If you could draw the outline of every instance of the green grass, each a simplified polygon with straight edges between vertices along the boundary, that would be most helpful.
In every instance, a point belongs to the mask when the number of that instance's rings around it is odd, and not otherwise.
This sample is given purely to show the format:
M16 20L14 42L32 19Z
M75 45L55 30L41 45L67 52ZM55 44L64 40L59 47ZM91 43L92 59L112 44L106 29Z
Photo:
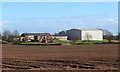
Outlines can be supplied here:
M97 44L102 43L108 43L108 40L88 40L90 41L84 40L76 40L75 43L78 44L95 44L99 43ZM71 43L70 40L54 40L53 43L63 43L61 44L66 43L70 44ZM116 43L117 42L111 41L112 43Z
M88 40L76 40L75 43L90 43L103 42L108 42L106 41L94 40L86 41ZM70 40L55 40L52 42L57 43L70 43Z
M77 40L75 41L75 44L100 44L100 43L108 43L108 40L89 40L88 42L87 40ZM71 44L71 41L70 40L54 40L53 43L61 43L61 44ZM13 44L41 44L37 42L18 42ZM112 40L112 43L118 43L117 41ZM120 42L119 43L120 43Z
M54 40L53 43L69 43L71 41L67 40Z
M104 41L96 40L88 40L90 41L84 40L80 40L75 42L78 44L93 44L98 43L102 43Z

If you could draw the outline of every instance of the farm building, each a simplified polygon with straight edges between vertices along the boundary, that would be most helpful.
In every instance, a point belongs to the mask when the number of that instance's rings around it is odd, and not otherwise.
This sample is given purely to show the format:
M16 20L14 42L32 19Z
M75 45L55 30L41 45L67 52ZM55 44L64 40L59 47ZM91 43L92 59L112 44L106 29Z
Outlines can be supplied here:
M67 40L67 36L65 35L52 35L53 40L54 39L61 40Z
M52 35L48 33L22 33L21 36L20 41L37 41L41 43L51 43L52 41Z
M71 29L66 31L66 35L68 36L68 40L103 40L103 34L102 30L98 29Z
M68 36L68 40L81 40L81 31L78 29L71 29L66 31L66 35Z

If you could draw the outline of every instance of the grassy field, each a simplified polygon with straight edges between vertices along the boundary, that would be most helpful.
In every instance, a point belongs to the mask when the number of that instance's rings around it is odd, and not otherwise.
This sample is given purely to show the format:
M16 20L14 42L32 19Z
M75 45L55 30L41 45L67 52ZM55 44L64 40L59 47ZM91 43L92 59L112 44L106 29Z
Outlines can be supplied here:
M118 45L116 44L112 44L106 45L108 44L86 45L75 45L57 46L30 46L16 45L12 45L4 44L2 47L3 53L2 51L3 59L3 66L2 64L3 70L89 70L117 70L118 54Z
M109 41L107 40L88 40L90 41L84 40L76 40L75 43L79 43L84 44L88 43L89 44L102 43L107 43ZM55 40L52 42L57 43L63 43L61 44L66 43L70 43L70 40ZM111 40L112 43L118 43L118 40Z
M53 42L51 43L46 43L32 42L16 42L12 44L17 45L30 45L34 46L32 45L37 46L48 46L61 45L75 45L88 44L120 44L120 42L117 41L119 40L113 40L110 42L107 41L109 40L88 40L90 41L86 40L74 40L76 41L68 40L53 40Z

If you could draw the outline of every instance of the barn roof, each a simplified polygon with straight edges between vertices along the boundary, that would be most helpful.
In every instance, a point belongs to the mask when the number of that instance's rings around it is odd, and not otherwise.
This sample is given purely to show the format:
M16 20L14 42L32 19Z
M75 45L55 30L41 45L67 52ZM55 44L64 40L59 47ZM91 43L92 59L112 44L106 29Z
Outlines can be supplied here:
M102 31L102 29L94 28L89 29L87 28L82 28L84 29L80 28L82 29L71 29L66 31L66 32L71 31Z
M97 31L102 29L97 29L98 28L94 29L79 29L81 30L85 30L92 31L96 31L97 30Z
M70 29L66 31L71 31L75 30L80 31L80 29Z
M21 36L30 35L41 35L43 36L48 35L52 35L49 33L22 33Z

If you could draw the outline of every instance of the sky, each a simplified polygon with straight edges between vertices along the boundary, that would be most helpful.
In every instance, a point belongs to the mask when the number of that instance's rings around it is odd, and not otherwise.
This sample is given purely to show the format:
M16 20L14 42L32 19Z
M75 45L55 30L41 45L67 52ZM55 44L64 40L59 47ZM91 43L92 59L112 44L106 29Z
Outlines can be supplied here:
M63 30L66 30L74 28L80 29L81 28L99 28L106 29L110 31L114 34L117 34L118 32L118 3L116 2L5 2L1 3L0 4L2 4L2 17L0 14L0 21L2 22L0 25L1 28L2 26L2 30L8 29L12 31L16 29L21 33L26 32L47 32L52 34Z
M119 2L119 0L0 0L3 2Z

